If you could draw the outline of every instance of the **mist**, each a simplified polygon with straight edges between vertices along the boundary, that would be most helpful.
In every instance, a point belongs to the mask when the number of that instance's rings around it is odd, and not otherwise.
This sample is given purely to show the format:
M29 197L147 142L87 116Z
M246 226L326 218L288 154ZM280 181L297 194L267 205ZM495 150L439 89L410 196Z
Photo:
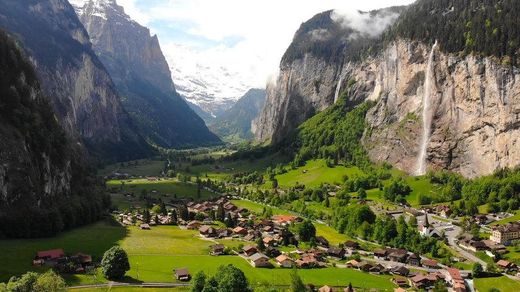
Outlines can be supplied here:
M381 11L376 14L357 10L345 10L337 9L332 12L331 16L332 20L347 28L353 29L356 32L351 36L356 37L360 36L373 38L382 34L384 30L394 23L399 16L398 13L387 11Z

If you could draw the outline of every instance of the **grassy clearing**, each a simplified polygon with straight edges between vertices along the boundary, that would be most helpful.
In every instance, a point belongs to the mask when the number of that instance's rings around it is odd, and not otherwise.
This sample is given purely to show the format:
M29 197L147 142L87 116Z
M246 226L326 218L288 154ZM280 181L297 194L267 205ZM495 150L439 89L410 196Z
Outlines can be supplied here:
M161 160L157 160L141 159L143 160L138 160L121 163L118 163L106 166L97 172L101 175L106 175L111 174L115 172L123 173L127 173L136 176L155 176L160 175L164 168L165 162Z
M172 269L183 267L188 267L192 275L201 270L209 274L214 274L219 265L232 264L242 270L253 285L266 282L281 285L288 285L290 282L290 276L291 270L278 268L268 269L260 269L254 268L243 259L237 256L222 256L218 257L206 256L140 256L136 257L131 257L131 266L133 267L129 274L131 278L147 279L147 281L166 282L173 281ZM316 285L326 285L324 284L346 286L350 282L357 287L384 289L390 290L394 287L390 280L390 276L377 276L360 272L352 269L326 268L322 269L298 270L299 274L305 283L312 283Z
M352 176L361 175L363 172L357 167L347 167L339 165L331 168L327 166L325 160L319 159L321 160L314 160L306 162L306 165L293 170L291 170L284 174L276 176L280 187L292 187L298 184L303 184L308 187L314 188L319 186L324 183L337 184L342 184L344 176Z
M178 198L208 199L214 197L215 194L204 189L202 189L199 198L197 194L197 185L193 183L185 183L181 182L176 179L162 179L159 181L149 181L146 179L134 179L132 180L113 180L107 181L107 188L118 190L118 194L113 194L112 197L114 205L120 209L124 209L136 205L143 206L143 202L138 199L142 191L145 190L149 196L156 198L161 198L166 202L171 199ZM122 193L134 193L134 198L126 198Z
M184 291L191 291L191 287L186 287L164 288L153 288L133 287L106 287L102 288L94 288L74 289L70 289L67 291L71 292L75 291L80 292L110 292L114 291L119 292L128 292L126 291L133 292L143 291L150 292L169 292L173 291L177 292Z
M498 288L502 292L512 292L520 290L520 282L512 280L505 276L500 277L486 278L478 278L474 280L474 284L476 289L483 292L489 291L493 288Z

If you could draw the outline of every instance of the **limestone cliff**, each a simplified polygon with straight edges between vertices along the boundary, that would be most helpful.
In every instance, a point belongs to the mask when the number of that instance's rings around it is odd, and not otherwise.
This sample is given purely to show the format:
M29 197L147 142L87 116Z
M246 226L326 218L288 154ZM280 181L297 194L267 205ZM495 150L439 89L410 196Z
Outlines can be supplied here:
M42 82L42 87L46 95L51 97L51 103L62 126L70 136L75 137L83 142L94 156L109 160L123 160L147 155L150 151L144 140L137 134L127 114L121 105L120 97L109 75L91 48L89 37L70 4L64 0L22 1L0 0L0 26L18 39L22 47L30 57Z
M129 17L119 5L113 0L91 0L76 9L77 14L87 30L91 39L94 50L111 75L118 90L123 97L122 102L125 109L132 117L141 134L154 144L164 147L203 146L220 143L218 137L210 132L202 119L197 116L175 90L168 64L161 50L157 36L151 36L149 29L140 25Z

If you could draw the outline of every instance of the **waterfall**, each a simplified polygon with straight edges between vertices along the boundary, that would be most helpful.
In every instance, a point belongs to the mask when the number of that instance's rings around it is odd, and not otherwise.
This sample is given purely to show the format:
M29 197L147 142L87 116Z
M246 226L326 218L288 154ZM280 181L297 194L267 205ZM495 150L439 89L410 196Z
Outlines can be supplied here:
M419 154L417 158L417 167L415 173L417 175L424 175L426 172L427 164L426 160L427 156L427 148L430 140L431 130L431 126L433 115L431 107L431 97L435 81L433 80L434 76L434 53L436 48L438 44L436 41L431 50L428 60L425 77L423 98L422 101L423 106L422 113L423 129L420 148Z
M340 73L340 78L337 84L335 92L334 100L334 104L336 103L340 96L341 86L345 77L345 71L344 73L342 68L342 71Z

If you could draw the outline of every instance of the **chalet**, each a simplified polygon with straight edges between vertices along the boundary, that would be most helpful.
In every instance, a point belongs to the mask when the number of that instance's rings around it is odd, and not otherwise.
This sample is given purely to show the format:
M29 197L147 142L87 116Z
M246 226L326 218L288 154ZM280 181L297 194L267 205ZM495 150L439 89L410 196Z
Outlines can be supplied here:
M374 256L374 258L382 260L386 260L387 254L387 250L385 249L378 249L373 252Z
M272 237L268 236L262 239L262 240L266 247L267 246L276 246L277 244L276 240Z
M422 266L427 267L425 268L435 269L439 268L438 263L436 260L426 259L425 259L421 261Z
M345 251L343 248L335 247L330 247L327 251L328 256L339 259L343 259L345 255Z
M218 238L222 238L231 237L233 233L232 230L225 228L223 229L217 230L217 236Z
M412 253L408 256L407 263L414 266L421 266L421 259L419 255L415 253Z
M263 227L262 230L264 232L270 233L273 232L274 228L273 227L268 225L268 226Z
M36 259L40 259L46 261L55 261L61 258L65 257L65 253L64 253L63 249L52 249L54 250L41 251L37 252L37 254Z
M508 245L514 240L520 239L520 222L514 222L503 225L497 225L492 228L492 234L490 237L491 240L499 244L503 244Z
M210 254L214 256L223 255L225 250L225 246L221 244L215 244L210 246Z
M462 240L458 243L460 247L461 247L464 249L475 252L480 251L487 249L487 248L486 244L481 241L479 241L464 239L466 240Z
M204 225L200 227L199 230L200 235L201 235L208 238L211 237L215 237L216 235L216 231L213 227L206 225Z
M403 276L405 277L409 275L410 271L409 269L404 266L398 266L391 268L390 271L393 274Z
M361 262L359 262L356 260L351 260L347 262L346 265L347 268L358 268L358 267L360 263Z
M369 270L370 273L377 274L382 274L387 272L386 268L380 264L375 264L377 265L372 266Z
M294 262L292 259L285 255L278 255L280 256L276 257L276 261L279 266L285 268L291 268L294 266Z
M269 258L263 254L259 253L256 253L249 257L250 262L253 267L270 267L271 265L269 261Z
M244 246L242 250L243 250L243 251L246 256L250 256L258 252L258 250L255 246L249 245L248 246Z
M333 288L332 288L329 286L325 285L318 289L318 292L332 292L334 291Z
M371 264L367 262L362 262L358 265L358 269L362 271L369 272L372 267L372 264Z
M388 256L389 260L397 262L402 262L402 263L406 262L407 256L407 251L403 249L390 249L389 252Z
M189 273L188 269L184 268L180 268L182 269L175 269L174 272L175 278L180 281L188 281L191 279L191 275Z
M248 241L253 241L255 240L255 236L254 233L250 233L244 237L243 240Z
M504 271L505 272L513 272L518 271L518 267L515 264L505 260L499 260L496 264L498 268Z
M360 247L359 243L358 243L354 241L347 241L343 244L344 246L344 248L353 250L360 249Z
M143 230L150 230L150 225L145 223L144 223L140 225L140 229Z
M238 226L233 229L233 234L243 236L247 235L247 229L246 229L242 227Z
M399 288L394 289L394 292L406 292L406 290L405 290L400 287L404 287L408 286L408 280L405 278L401 277L397 277L392 279L392 283L393 281Z
M298 216L290 215L275 215L273 216L272 217L273 221L276 225L283 226L289 225L294 222L298 222L302 220Z
M186 226L187 229L192 230L198 230L202 224L200 221L193 220L195 221L190 221Z
M317 246L325 247L325 248L329 247L329 241L322 236L317 236L315 239L317 244L319 245Z
M295 261L296 265L300 268L311 268L318 267L319 265L319 263L317 259L313 256L307 255L308 256L303 256L302 258Z
M410 286L411 286L417 289L423 289L428 290L428 289L433 287L433 286L438 280L437 276L432 274L425 275L419 274L409 279L410 281Z

